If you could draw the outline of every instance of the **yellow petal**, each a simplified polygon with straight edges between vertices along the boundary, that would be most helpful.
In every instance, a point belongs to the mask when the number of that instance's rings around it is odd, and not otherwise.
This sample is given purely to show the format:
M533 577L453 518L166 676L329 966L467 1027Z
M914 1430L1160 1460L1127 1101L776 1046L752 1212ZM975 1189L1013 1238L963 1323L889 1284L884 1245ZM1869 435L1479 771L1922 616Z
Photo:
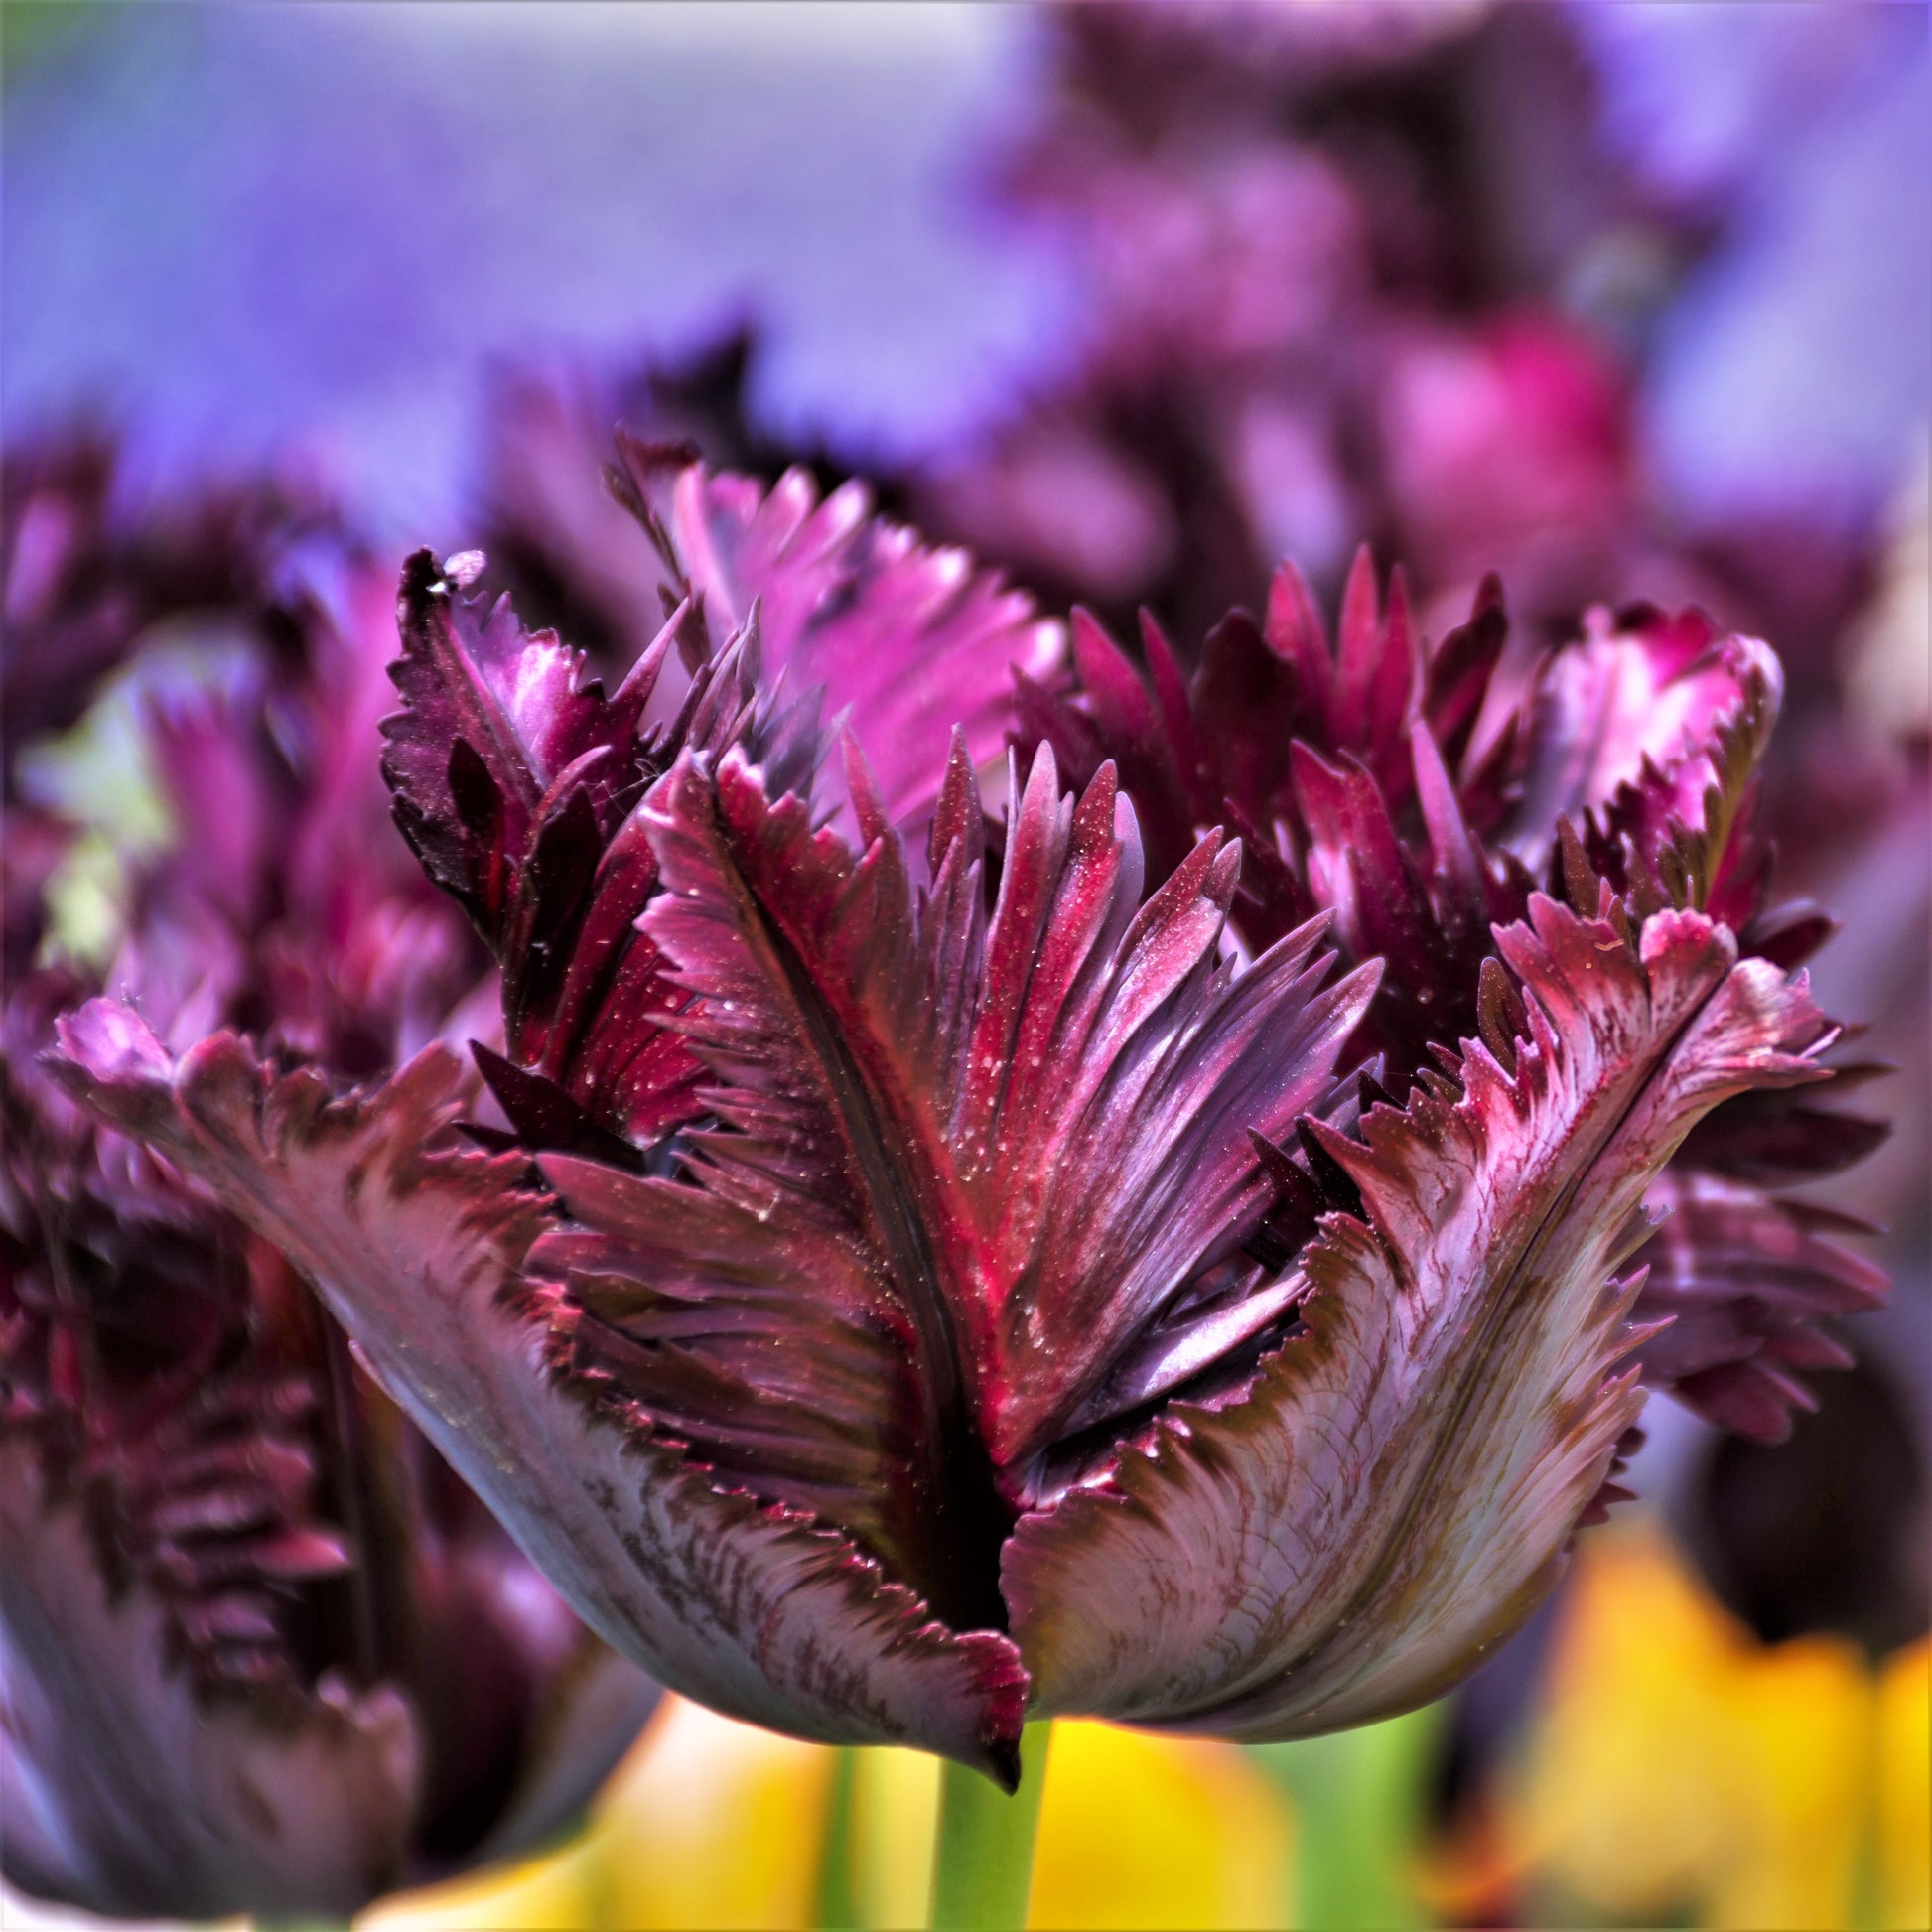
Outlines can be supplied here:
M1889 1660L1879 1687L1878 1923L1885 1928L1918 1928L1932 1925L1932 1642L1923 1641Z
M1515 1834L1543 1881L1620 1922L1658 1922L1703 1892L1738 1831L1726 1766L1730 1750L1724 1684L1732 1648L1729 1631L1653 1532L1627 1529L1586 1541L1572 1578L1553 1656L1541 1723L1511 1808Z
M596 1855L598 1898L589 1926L671 1932L724 1932L724 1928L794 1928L808 1924L831 1755L822 1749L728 1720L678 1698L668 1703L602 1802L591 1843Z
M1566 1601L1538 1730L1505 1809L1518 1854L1532 1873L1530 1897L1549 1907L1575 1903L1618 1923L1689 1919L1715 1929L1920 1926L1929 1922L1928 1649L1923 1645L1894 1659L1880 1678L1852 1643L1822 1636L1764 1647L1714 1602L1656 1527L1638 1523L1585 1543Z
M582 1840L559 1852L449 1884L399 1894L358 1917L359 1932L568 1932L589 1924L594 1894L594 1863Z
M1288 1891L1292 1828L1286 1808L1258 1769L1236 1747L1205 1741L1153 1737L1089 1722L1063 1721L1055 1725L1044 1796L1030 1924L1035 1928L1251 1927L1280 1924Z
M1741 1799L1736 1838L1712 1882L1703 1918L1707 1925L1746 1932L1762 1927L1835 1928L1850 1923L1862 1845L1871 1815L1874 1687L1860 1652L1847 1642L1816 1638L1765 1649L1740 1650L1728 1679L1734 1758L1728 1768Z

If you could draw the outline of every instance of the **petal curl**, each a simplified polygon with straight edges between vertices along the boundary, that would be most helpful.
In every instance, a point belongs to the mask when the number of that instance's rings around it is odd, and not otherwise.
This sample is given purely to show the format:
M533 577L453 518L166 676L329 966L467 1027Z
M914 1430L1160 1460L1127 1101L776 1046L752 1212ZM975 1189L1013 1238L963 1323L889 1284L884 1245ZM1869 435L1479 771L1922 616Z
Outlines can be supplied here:
M1639 955L1617 931L1537 897L1528 922L1498 934L1528 1021L1509 1075L1482 1045L1466 1042L1455 1087L1363 1115L1360 1143L1320 1129L1321 1144L1360 1189L1367 1219L1331 1214L1305 1259L1304 1328L1263 1365L1249 1392L1213 1406L1176 1405L1101 1481L1020 1521L1006 1558L1005 1589L1041 1708L1259 1738L1322 1731L1403 1710L1434 1696L1514 1627L1555 1581L1566 1545L1641 1407L1635 1374L1616 1365L1642 1335L1627 1323L1637 1281L1613 1282L1640 1198L1695 1120L1731 1093L1815 1078L1811 1055L1829 1033L1802 988L1759 960L1737 964L1730 934L1696 913L1661 913L1643 928Z
M432 1047L374 1092L338 1098L309 1070L274 1078L232 1035L213 1035L175 1062L128 1010L96 1001L66 1029L68 1080L105 1118L167 1154L308 1273L376 1373L593 1629L666 1683L746 1721L828 1741L906 1743L954 1756L1011 1780L1027 1682L1011 1643L991 1631L956 1637L835 1529L718 1482L610 1385L572 1371L577 1311L554 1290L522 1284L515 1270L550 1213L544 1197L523 1190L524 1160L459 1152L449 1143L462 1069L450 1053Z

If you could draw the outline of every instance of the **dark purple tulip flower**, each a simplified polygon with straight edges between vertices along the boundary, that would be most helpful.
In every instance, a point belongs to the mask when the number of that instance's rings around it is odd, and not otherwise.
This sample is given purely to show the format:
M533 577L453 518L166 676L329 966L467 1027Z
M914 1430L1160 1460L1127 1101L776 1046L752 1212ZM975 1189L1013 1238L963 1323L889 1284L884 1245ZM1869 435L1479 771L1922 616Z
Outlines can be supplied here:
M1537 915L1538 897L1632 930L1650 916L1692 910L1723 928L1743 958L1790 970L1816 951L1834 925L1814 904L1773 900L1770 849L1754 828L1758 764L1779 709L1781 671L1761 642L1718 635L1699 613L1592 613L1581 640L1526 669L1505 670L1508 629L1499 587L1485 583L1468 620L1430 651L1414 628L1400 572L1384 605L1365 553L1347 583L1335 647L1292 566L1276 575L1262 624L1236 611L1208 636L1189 678L1157 624L1143 622L1144 672L1083 614L1073 621L1076 692L1022 688L1028 735L1052 745L1075 775L1112 757L1143 811L1154 877L1180 862L1197 824L1221 822L1244 832L1246 863L1232 917L1252 947L1325 911L1344 961L1381 957L1385 975L1348 1058L1395 1098L1461 1077L1442 1057L1476 1037L1508 1069L1524 1023L1520 973L1499 931ZM1673 1318L1639 1350L1647 1373L1720 1425L1767 1442L1786 1434L1792 1404L1809 1405L1799 1372L1850 1364L1818 1319L1875 1306L1884 1277L1832 1237L1871 1229L1782 1190L1857 1163L1884 1137L1882 1122L1816 1106L1809 1078L1748 1089L1699 1118L1645 1204L1663 1223L1637 1257L1648 1273L1636 1319ZM1840 1089L1860 1085L1882 1068L1845 1059L1829 1070Z
M380 1894L527 1848L570 1823L639 1729L656 1688L590 1635L419 1432L375 1386L294 1264L178 1169L81 1112L45 1067L60 1013L110 987L184 1044L216 1025L246 1028L275 1062L367 1078L432 1037L484 967L461 921L423 883L390 826L371 764L387 644L384 579L332 532L264 492L184 503L176 520L122 522L106 452L10 471L8 690L43 727L82 716L108 673L174 665L138 709L140 748L171 828L161 848L129 855L106 967L75 958L47 897L81 834L8 759L7 992L0 1013L0 1871L28 1894L107 1913L180 1917L346 1914Z
M1499 600L1431 652L1358 573L1334 653L1295 576L1282 577L1266 624L1230 619L1189 684L1154 632L1141 667L1079 620L1070 676L1025 600L792 475L770 494L634 448L617 483L650 537L664 625L611 693L559 643L463 595L474 561L408 566L387 769L405 832L504 962L504 1048L481 1056L499 1114L461 1133L464 1069L438 1046L374 1089L279 1070L226 1032L177 1051L122 1006L90 1006L65 1032L73 1090L197 1176L314 1277L380 1376L592 1624L678 1689L732 1715L822 1740L914 1743L1013 1780L1022 1718L1067 1713L1259 1740L1334 1729L1413 1707L1453 1684L1543 1597L1631 1444L1649 1371L1753 1427L1802 1393L1791 1371L1837 1358L1814 1317L1875 1299L1879 1286L1797 1210L1725 1211L1833 1119L1797 1104L1837 1035L1785 963L1819 923L1765 912L1743 824L1778 679L1764 647L1643 613L1506 680ZM1695 1237L1633 1266L1660 1185L1695 1204ZM1643 1297L1672 1297L1699 1340L1685 1360ZM846 717L831 750L807 684Z

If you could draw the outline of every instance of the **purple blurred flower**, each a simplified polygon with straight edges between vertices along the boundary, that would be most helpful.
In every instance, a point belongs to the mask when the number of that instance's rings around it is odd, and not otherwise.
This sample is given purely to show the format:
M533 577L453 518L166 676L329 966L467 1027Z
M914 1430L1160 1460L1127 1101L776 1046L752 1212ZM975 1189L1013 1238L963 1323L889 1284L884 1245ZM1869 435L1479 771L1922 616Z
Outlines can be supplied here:
M130 513L111 450L82 445L10 466L4 577L9 595L8 684L31 730L84 715L112 672L135 676L174 656L137 707L139 752L169 825L158 848L124 851L106 969L74 957L45 893L79 836L57 802L18 797L9 744L7 993L0 1014L0 1516L8 1555L0 1602L7 1685L0 1771L6 1879L30 1893L98 1911L184 1917L350 1912L379 1894L529 1847L571 1820L638 1730L656 1690L585 1632L483 1507L368 1378L295 1267L187 1176L74 1107L43 1065L62 1012L110 987L183 1044L214 1026L246 1027L279 1064L323 1064L339 1077L376 1076L437 1034L483 965L387 825L370 761L388 633L385 578L317 507L251 488L179 501L161 518Z
M1779 682L1765 647L1646 612L1525 672L1503 672L1499 598L1433 653L1359 566L1334 652L1298 577L1279 577L1266 624L1229 618L1188 684L1152 628L1146 675L1081 619L1068 682L1055 629L973 566L788 475L770 494L631 445L616 482L662 625L609 694L564 645L463 596L480 560L411 561L387 767L405 832L504 964L504 1050L479 1054L501 1114L459 1135L463 1069L438 1046L373 1090L278 1070L227 1032L174 1052L128 1009L97 1002L67 1027L68 1080L110 1120L189 1170L310 1272L381 1376L595 1626L678 1688L736 1716L826 1740L914 1742L1012 1778L1023 1714L1078 1713L1257 1739L1330 1729L1412 1707L1456 1681L1548 1591L1577 1526L1601 1511L1644 1399L1635 1357L1749 1427L1776 1426L1825 1308L1867 1305L1879 1285L1844 1259L1765 1311L1731 1282L1678 1266L1671 1292L1735 1317L1715 1363L1673 1363L1624 1264L1654 1232L1642 1206L1699 1123L1731 1122L1699 1172L1737 1173L1829 1132L1777 1097L1816 1082L1836 1032L1784 968L1821 922L1764 912L1743 824ZM984 810L977 770L997 769L1016 673L1033 759L1009 758L1002 826ZM844 714L842 799L829 781L813 684Z
M1868 545L1785 495L1688 529L1658 489L1640 379L1643 347L1701 249L1735 210L1725 196L1687 207L1602 136L1589 31L1563 8L1309 9L1070 5L1048 13L1051 90L997 176L999 206L1048 232L1076 265L1078 329L1068 369L1029 385L989 430L934 452L909 480L908 507L922 524L1008 566L1055 603L1085 602L1123 628L1146 602L1186 645L1291 553L1325 594L1338 590L1355 543L1365 537L1415 570L1425 616L1440 632L1487 570L1504 575L1519 622L1547 643L1569 635L1591 600L1699 603L1728 627L1774 632L1801 680L1858 600Z

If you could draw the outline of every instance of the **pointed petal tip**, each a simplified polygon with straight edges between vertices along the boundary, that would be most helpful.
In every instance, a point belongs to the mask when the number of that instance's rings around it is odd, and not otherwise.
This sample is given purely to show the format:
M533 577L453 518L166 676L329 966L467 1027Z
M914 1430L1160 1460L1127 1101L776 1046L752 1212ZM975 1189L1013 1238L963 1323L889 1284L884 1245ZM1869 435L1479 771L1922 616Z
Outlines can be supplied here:
M1016 1729L1010 1733L989 1731L985 1738L985 1756L983 1762L971 1766L991 1778L1009 1797L1017 1796L1022 1782L1023 1770L1020 1731Z

